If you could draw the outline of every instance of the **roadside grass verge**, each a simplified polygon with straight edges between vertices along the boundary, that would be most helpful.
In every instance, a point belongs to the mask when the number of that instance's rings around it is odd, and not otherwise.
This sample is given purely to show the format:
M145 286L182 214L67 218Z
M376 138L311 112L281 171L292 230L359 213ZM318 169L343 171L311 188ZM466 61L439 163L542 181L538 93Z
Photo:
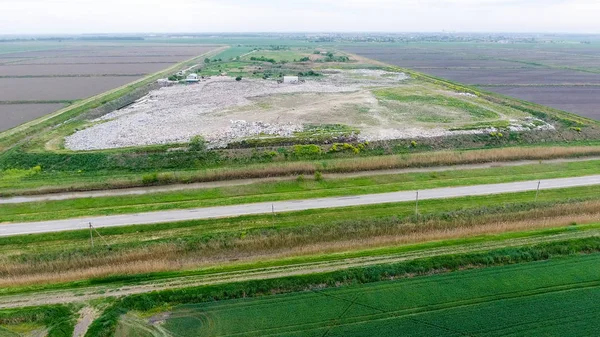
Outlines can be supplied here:
M463 186L582 176L597 174L600 170L600 160L576 162L544 164L478 169L372 176L325 180L302 180L261 183L236 186L148 194L144 195L88 198L54 201L33 202L13 204L0 204L0 222L37 221L70 218L81 216L121 214L165 210L228 205L270 201L274 201L328 197L429 189L433 188Z
M193 170L164 170L154 171L158 178L150 184L157 185L165 185L177 183L188 183L300 175L313 175L318 171L324 173L340 173L421 167L427 167L525 160L536 160L583 157L600 155L600 146L533 146L457 151L443 151L394 155L310 160L225 166ZM96 167L90 170L86 169L89 163L102 163L106 161L102 153L90 153L88 158L81 158L82 162L74 161L82 169L72 172L51 170L47 171L43 162L32 160L24 168L11 170L29 170L38 165L43 169L39 174L20 177L10 177L8 167L0 174L0 196L6 196L22 194L37 194L148 186L142 177L149 173L139 168L143 173Z
M0 247L3 257L0 261L0 285L10 287L103 278L112 275L132 275L140 273L172 271L176 274L216 266L294 258L311 260L319 256L332 254L327 259L347 258L352 251L396 247L431 242L444 246L454 239L461 243L494 241L504 234L503 239L520 238L523 231L540 231L548 229L576 233L581 230L595 230L600 219L600 200L596 191L570 190L542 191L537 202L532 202L536 193L526 193L438 200L424 200L420 206L420 216L414 216L414 203L391 204L278 214L274 216L250 216L235 218L98 229L110 246L110 250L101 243L94 248L90 247L88 230L0 238ZM590 198L588 201L575 201L568 197ZM537 236L551 233L537 232Z
M122 315L131 310L147 311L159 306L211 302L237 298L260 297L268 295L313 290L320 291L324 288L338 287L343 285L362 284L458 270L468 268L479 268L553 259L563 256L585 253L594 253L600 251L600 238L588 238L577 240L548 243L526 247L495 250L479 253L448 255L414 260L406 262L362 268L355 268L334 272L236 283L156 292L140 295L134 295L123 298L107 309L90 327L86 336L112 336ZM595 268L579 267L577 271L592 273L597 278ZM593 265L597 264L598 254L583 258ZM535 288L541 288L552 280L554 276L550 275L543 278L543 283ZM573 279L583 274L576 272ZM570 284L577 283L571 280Z

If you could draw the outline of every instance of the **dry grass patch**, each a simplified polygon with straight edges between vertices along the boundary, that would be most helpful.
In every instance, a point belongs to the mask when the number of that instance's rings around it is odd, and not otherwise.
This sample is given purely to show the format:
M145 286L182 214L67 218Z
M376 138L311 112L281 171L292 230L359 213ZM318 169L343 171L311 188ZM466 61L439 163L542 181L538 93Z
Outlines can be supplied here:
M0 268L0 287L18 286L71 281L115 275L130 275L142 273L183 270L243 262L256 262L291 257L345 252L366 249L497 234L568 226L574 224L588 224L600 222L600 201L590 201L516 212L466 217L447 220L439 219L408 223L399 221L380 225L376 223L347 229L341 226L323 228L318 226L304 231L284 230L225 239L219 238L196 243L193 247L179 245L175 243L164 243L122 251L94 256L84 255L47 261L21 262L13 258L4 258Z

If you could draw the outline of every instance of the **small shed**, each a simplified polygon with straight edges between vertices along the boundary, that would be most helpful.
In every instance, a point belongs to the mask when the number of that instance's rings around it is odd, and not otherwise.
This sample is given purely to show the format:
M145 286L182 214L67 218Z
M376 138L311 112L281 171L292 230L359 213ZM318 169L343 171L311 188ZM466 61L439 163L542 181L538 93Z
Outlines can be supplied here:
M186 79L186 82L198 82L199 80L198 75L194 73L190 74L189 74Z
M283 83L286 84L294 84L299 83L299 79L298 76L284 76L283 79Z

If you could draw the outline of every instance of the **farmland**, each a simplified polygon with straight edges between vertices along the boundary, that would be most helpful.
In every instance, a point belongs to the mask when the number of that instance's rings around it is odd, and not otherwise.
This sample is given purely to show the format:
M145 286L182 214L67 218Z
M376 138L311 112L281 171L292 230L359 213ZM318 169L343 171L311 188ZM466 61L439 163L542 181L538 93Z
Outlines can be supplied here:
M210 46L160 45L132 45L112 43L77 43L73 42L40 44L39 48L32 41L29 46L25 43L15 43L11 46L4 43L0 57L0 109L4 117L0 123L0 132L45 114L58 110L59 106L46 104L50 102L63 102L68 103L104 92L137 80L148 74L156 72L183 61L207 52L215 47ZM44 104L39 107L33 104Z
M242 334L246 336L359 336L376 332L378 336L397 336L399 331L405 336L448 336L473 335L500 336L510 334L562 336L592 333L596 328L595 318L599 315L595 303L600 296L598 281L600 275L594 266L600 261L597 255L555 261L493 268L442 275L329 290L315 290L298 294L267 296L256 299L227 300L222 302L177 306L165 313L154 313L151 317L143 319L133 314L124 317L117 328L116 336L128 336L148 329L160 333L161 328L176 336L228 336ZM511 328L505 324L507 320L511 320Z
M600 66L597 46L577 44L508 44L462 43L435 43L423 44L415 44L362 45L358 44L345 46L345 50L385 62L463 83L477 86L483 89L550 106L593 118L600 119L598 112L600 105L596 88L600 82Z
M64 103L45 103L27 104L22 103L18 104L0 104L0 116L2 116L2 122L5 128L11 128L55 111L65 106Z
M593 89L599 85L593 45L574 46L535 44L535 49L513 44L353 42L296 35L207 35L176 37L150 36L132 40L0 42L0 113L5 130L0 132L0 336L28 335L105 337L114 336L349 336L560 335L585 335L596 330L600 249L600 196L597 183L600 164L600 123L571 108L559 111L573 102L553 97L554 108L500 94L559 95L569 88L580 101L572 107L594 106Z

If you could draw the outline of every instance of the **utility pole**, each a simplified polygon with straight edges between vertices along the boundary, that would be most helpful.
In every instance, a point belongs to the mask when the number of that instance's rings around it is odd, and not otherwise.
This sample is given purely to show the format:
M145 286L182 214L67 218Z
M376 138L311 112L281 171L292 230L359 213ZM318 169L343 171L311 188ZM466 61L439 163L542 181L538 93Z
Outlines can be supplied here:
M94 248L93 233L93 228L91 222L89 223L90 235L91 247Z
M538 198L540 187L541 181L538 181L538 182L535 198L536 203Z
M94 247L93 232L97 232L96 233L108 248L110 250L112 250L112 248L110 245L102 235L97 231L95 227L94 228L91 222L89 223L90 233L90 237L92 249Z
M418 207L419 196L419 192L417 189L416 194L416 199L415 210L415 214L418 218L419 214Z

